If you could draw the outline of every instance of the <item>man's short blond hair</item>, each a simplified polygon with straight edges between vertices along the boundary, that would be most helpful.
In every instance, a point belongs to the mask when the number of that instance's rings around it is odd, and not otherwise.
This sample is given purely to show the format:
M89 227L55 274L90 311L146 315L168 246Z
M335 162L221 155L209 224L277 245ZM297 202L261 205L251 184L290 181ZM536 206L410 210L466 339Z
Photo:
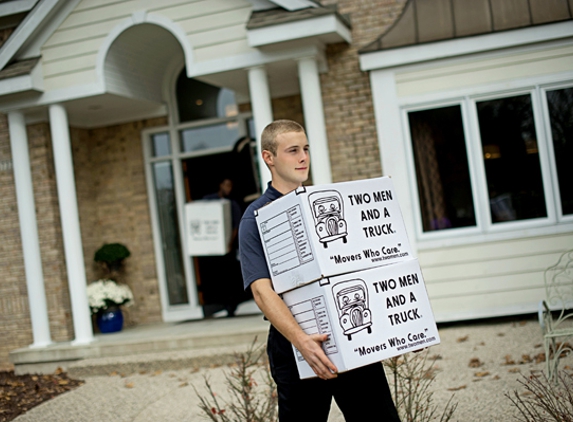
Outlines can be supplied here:
M300 132L305 133L304 128L297 122L290 120L283 119L281 120L276 120L265 127L261 135L261 149L271 152L274 157L277 153L277 136L281 134L293 132Z

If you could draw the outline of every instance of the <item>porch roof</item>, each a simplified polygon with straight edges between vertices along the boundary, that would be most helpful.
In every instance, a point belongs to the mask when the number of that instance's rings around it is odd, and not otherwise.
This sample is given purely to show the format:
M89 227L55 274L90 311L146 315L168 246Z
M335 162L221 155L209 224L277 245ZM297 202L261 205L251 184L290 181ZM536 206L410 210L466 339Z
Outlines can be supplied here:
M359 53L366 53L432 42L492 33L568 20L572 20L573 0L497 0L493 2L489 0L408 0L401 15L389 29L373 42L362 48Z

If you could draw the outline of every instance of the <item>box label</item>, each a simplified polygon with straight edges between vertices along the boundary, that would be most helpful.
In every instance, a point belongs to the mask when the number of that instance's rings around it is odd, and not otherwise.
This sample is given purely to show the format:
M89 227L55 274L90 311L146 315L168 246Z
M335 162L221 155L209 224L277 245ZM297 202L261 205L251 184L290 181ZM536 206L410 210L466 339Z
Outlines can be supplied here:
M332 325L330 320L325 297L320 295L289 306L291 312L297 322L306 333L310 335L317 334L328 334L329 338L322 343L322 347L326 354L332 354L338 352L334 337L332 335ZM300 362L305 359L295 347L296 357Z
M296 205L260 223L261 232L265 250L269 257L272 274L277 275L286 272L314 259L308 239L308 235L299 205Z

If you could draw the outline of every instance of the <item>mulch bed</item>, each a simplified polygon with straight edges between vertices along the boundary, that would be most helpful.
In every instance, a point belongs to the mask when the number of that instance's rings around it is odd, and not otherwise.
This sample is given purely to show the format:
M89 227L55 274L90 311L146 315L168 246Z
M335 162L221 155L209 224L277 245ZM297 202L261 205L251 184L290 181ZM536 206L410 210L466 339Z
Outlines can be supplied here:
M25 375L15 375L13 370L7 371L0 371L0 422L6 422L11 421L32 408L65 392L69 391L82 385L85 381L70 379L63 370L59 369L52 374L46 375L27 374Z

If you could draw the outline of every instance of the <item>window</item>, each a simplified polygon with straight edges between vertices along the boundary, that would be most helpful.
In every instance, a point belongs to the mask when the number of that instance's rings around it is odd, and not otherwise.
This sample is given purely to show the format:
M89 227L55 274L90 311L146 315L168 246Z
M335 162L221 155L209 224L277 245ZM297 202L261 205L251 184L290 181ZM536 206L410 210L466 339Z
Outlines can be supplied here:
M235 98L235 93L231 90L214 86L195 79L187 78L185 67L177 78L176 89L177 106L179 117L179 122L185 122L205 119L230 117L238 115L238 108Z
M547 217L537 141L530 94L476 103L485 171L490 205L491 220L494 224L499 222Z
M538 88L530 92L517 95L475 100L467 97L456 104L420 110L409 110L407 114L415 174L421 227L424 233L474 228L487 232L497 227L521 227L525 224L535 224L557 218L564 218L573 214L573 98L573 88L550 89L546 91ZM547 103L547 118L543 118L535 104L541 104L543 95ZM555 189L550 189L549 174L554 174ZM470 122L474 121L477 127L472 132ZM551 135L549 139L545 139L544 132ZM462 113L465 108L469 113Z
M461 109L459 105L428 110L418 111L409 113L409 121L413 147L422 220L424 231L472 226L476 225L474 209L471 193L471 186L463 128Z
M553 149L555 160L556 171L558 180L558 190L560 197L561 209L562 215L569 215L573 214L573 112L573 88L568 88L564 89L552 90L546 92L548 106Z

